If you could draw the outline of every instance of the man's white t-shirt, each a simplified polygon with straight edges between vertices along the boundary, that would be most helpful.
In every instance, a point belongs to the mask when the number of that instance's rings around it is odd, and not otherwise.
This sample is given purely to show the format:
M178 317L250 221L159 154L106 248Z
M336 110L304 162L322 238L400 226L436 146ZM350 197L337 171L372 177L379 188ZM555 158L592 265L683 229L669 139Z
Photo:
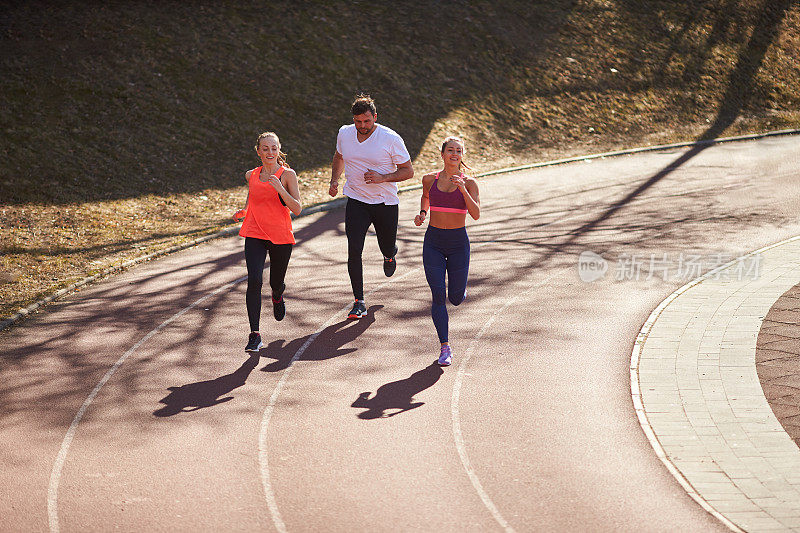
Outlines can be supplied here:
M346 180L343 190L345 196L370 204L384 203L388 205L399 205L397 182L367 184L364 180L364 173L371 169L381 174L396 172L397 165L410 161L410 156L402 138L394 130L376 123L376 130L363 142L358 142L355 124L341 126L337 138L337 151L342 155L345 167L344 172Z

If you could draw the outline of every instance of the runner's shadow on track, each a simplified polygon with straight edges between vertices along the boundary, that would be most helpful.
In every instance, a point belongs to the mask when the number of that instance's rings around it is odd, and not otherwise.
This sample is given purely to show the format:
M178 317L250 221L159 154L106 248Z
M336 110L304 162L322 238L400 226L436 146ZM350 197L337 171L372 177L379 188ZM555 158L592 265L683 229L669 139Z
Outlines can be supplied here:
M175 387L169 387L170 393L159 402L166 405L152 413L159 417L171 416L183 412L192 412L207 407L211 407L231 400L234 396L225 396L235 389L245 384L247 378L258 363L258 358L253 356L248 359L241 367L234 372L212 380L197 382Z
M414 373L408 378L388 383L379 387L375 395L370 399L371 392L362 392L356 401L352 403L351 407L367 409L358 414L359 418L366 420L385 418L422 406L424 402L414 401L414 396L435 384L443 373L443 369L434 361L431 365Z
M358 320L345 319L324 329L317 337L300 358L305 361L320 361L332 359L356 351L356 348L342 348L351 343L363 333L376 321L375 313L384 307L380 305L373 305L368 308L367 315ZM272 341L258 353L261 357L265 356L276 360L260 369L264 372L277 372L289 367L298 350L306 343L311 335L307 335L291 341L284 345L285 341L281 339Z

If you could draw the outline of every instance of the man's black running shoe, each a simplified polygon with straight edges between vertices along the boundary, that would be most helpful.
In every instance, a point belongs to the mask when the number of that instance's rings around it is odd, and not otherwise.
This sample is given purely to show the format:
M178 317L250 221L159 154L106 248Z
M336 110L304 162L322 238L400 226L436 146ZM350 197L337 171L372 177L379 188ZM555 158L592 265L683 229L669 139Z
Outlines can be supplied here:
M366 306L364 301L356 300L353 307L348 316L349 319L359 319L367 314Z
M391 258L384 258L383 266L384 272L387 277L391 277L395 273L397 264L396 265L396 261L397 247L395 253Z
M245 349L246 352L258 352L263 346L260 334L258 333L250 333L247 345Z
M282 295L277 302L273 297L272 301L274 318L278 321L281 321L285 316L285 303Z

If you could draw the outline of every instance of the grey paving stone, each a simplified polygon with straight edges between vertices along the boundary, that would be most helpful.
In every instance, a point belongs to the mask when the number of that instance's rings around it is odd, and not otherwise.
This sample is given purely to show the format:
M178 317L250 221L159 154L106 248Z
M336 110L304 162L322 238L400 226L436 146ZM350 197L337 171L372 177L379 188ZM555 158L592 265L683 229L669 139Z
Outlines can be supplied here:
M779 520L784 526L793 529L793 530L800 529L800 518L783 518Z
M751 500L755 505L764 510L768 512L772 510L780 508L786 504L784 502L773 495L774 496L764 497L763 498L755 497L751 498Z
M769 498L773 493L767 488L756 478L740 478L732 481L749 499L764 498Z
M735 500L744 493L742 490L730 480L727 480L723 482L692 482L692 486L707 499L724 499L728 497L727 495L735 495ZM741 499L747 499L746 495Z
M722 495L718 498L705 498L713 508L724 515L727 512L737 512L758 511L759 507L755 505L752 501L748 499L739 493L738 497L734 497L734 495Z

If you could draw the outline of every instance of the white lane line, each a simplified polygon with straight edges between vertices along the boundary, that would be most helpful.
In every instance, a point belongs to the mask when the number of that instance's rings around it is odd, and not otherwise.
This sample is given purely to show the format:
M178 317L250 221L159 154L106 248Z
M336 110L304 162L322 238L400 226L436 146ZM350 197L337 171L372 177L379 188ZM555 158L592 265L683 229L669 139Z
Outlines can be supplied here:
M565 267L538 283L516 295L490 317L472 340L460 364L453 388L451 407L454 441L463 466L475 489L499 525L509 533L515 530L508 524L483 488L477 475L472 467L467 453L460 422L459 400L467 365L480 339L499 316L522 296L546 284L556 276L575 267ZM673 297L666 299L653 313L646 323L637 339L632 356L631 373L631 384L634 405L645 433L662 461L690 495L694 492L672 463L667 459L646 420L646 416L642 410L638 384L638 358L640 351L640 338L642 343L654 321L666 305L684 291L702 280L695 280L676 292ZM734 263L736 259L707 273L703 278L709 277ZM555 221L561 223L584 216L582 213ZM718 513L710 511L726 525L733 525ZM784 243L779 243L758 250L747 255L753 255ZM599 204L613 196L614 192L595 202ZM489 244L495 241L488 241L478 246ZM708 505L698 501L707 510ZM796 237L788 241L800 238Z
M484 504L501 527L509 533L515 531L503 517L484 489L470 462L461 428L459 402L462 385L466 371L466 367L480 340L491 327L499 316L515 303L521 297L548 283L555 277L573 268L569 267L557 271L538 283L519 293L508 301L490 317L483 326L473 338L460 363L453 387L451 410L454 441L463 466L473 486Z
M263 415L259 437L259 458L263 487L266 501L274 526L279 533L287 533L287 529L280 513L270 479L270 474L268 458L269 452L267 445L268 427L279 396L282 391L295 362L299 359L308 347L319 335L323 331L332 324L347 311L351 304L347 304L344 308L330 316L295 353L284 371L271 396ZM400 280L420 271L422 267L418 266L402 275L383 282L371 290L366 296L369 296L392 283ZM497 241L487 241L472 247L476 249ZM523 231L513 232L507 235L524 232Z
M259 460L261 469L262 483L266 501L274 526L279 533L287 533L288 531L280 513L272 486L268 460L269 450L267 442L269 424L279 396L282 391L294 364L322 331L334 323L337 318L342 316L350 305L350 304L330 316L295 353L284 371L271 396L263 414L259 438ZM462 462L473 485L479 493L481 499L495 518L505 523L496 507L483 489L474 471L469 465L469 461L461 437L459 424L458 436L461 440L461 448L459 452ZM398 277L385 281L369 291L368 296L396 281L403 279L421 270L423 266L419 266ZM494 240L483 242L473 246L473 250L498 242ZM503 235L506 237L527 232L527 228ZM547 283L555 274L541 283ZM527 292L542 284L529 288Z
M90 393L79 409L66 433L52 469L48 489L47 503L49 527L51 532L55 533L59 532L58 503L58 490L61 476L68 452L80 422L90 405L103 387L122 364L132 354L143 344L165 327L208 298L226 290L247 279L245 276L227 284L202 297L169 318L148 333L121 356L105 374Z
M247 275L227 284L200 298L163 322L148 333L118 359L106 373L90 393L79 409L67 431L52 469L48 487L47 503L49 528L51 532L58 533L59 529L58 508L58 491L63 468L72 442L76 433L77 428L85 413L99 392L123 363L142 345L168 325L187 312L205 300L238 284L247 280ZM297 259L309 256L310 252L300 255Z
M451 404L451 410L454 441L463 467L474 487L484 504L501 527L508 532L513 532L514 530L503 517L484 489L470 462L462 432L460 418L460 396L467 365L480 340L493 324L497 318L522 297L548 283L557 276L576 267L569 266L558 270L543 280L518 293L492 315L472 339L460 363L454 383ZM585 213L579 213L572 216L559 219L543 225L547 226L557 223L562 224L567 221L583 217ZM601 204L608 199L614 197L617 193L610 193L595 202ZM496 241L489 241L475 247L486 245ZM506 237L520 232L511 232Z
M492 315L473 338L462 359L454 382L451 403L451 412L454 442L463 467L472 484L485 506L503 529L509 533L515 531L503 517L483 487L477 475L470 462L462 432L460 418L460 396L467 365L480 340L499 316L515 303L520 298L548 283L557 276L576 267L574 266L559 269L543 280L518 293L508 301ZM567 221L584 217L585 213L579 213L572 216L566 217L549 222L543 225L562 224ZM599 203L617 195L616 193L610 193L598 201ZM509 233L503 237L506 237L529 230L525 229ZM474 247L477 248L497 241L488 241Z
M323 331L344 315L352 304L348 303L345 307L331 315L306 341L295 353L284 371L271 396L263 414L259 436L259 458L263 488L267 505L274 525L278 532L283 533L287 532L286 526L280 514L274 492L271 484L268 458L269 450L267 445L268 429L278 398L283 389L294 364L319 335ZM366 294L365 299L380 289L392 283L403 279L418 271L420 266L400 276L384 282L374 288Z

